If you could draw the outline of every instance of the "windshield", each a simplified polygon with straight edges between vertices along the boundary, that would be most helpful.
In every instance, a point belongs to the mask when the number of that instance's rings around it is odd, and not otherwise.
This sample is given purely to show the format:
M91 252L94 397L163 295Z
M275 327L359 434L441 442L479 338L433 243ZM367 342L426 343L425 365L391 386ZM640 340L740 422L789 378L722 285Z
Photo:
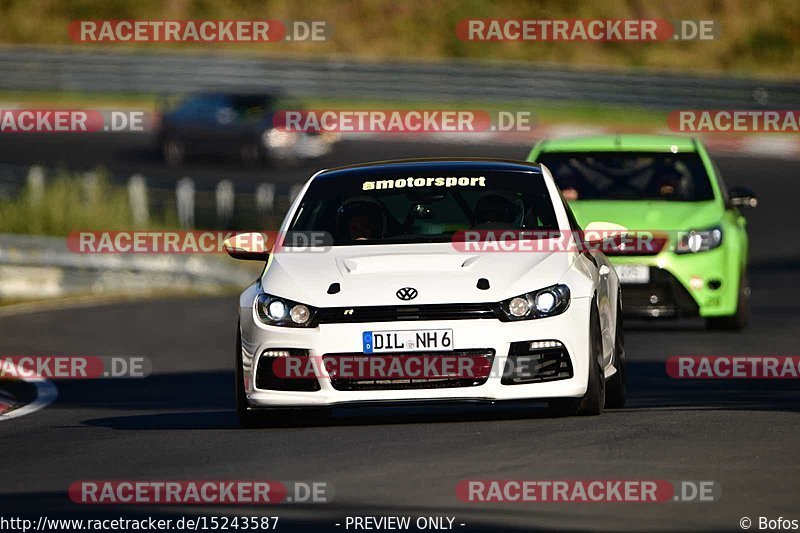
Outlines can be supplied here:
M566 200L644 200L699 201L712 200L714 196L712 187L700 157L695 153L607 152L573 153L546 153L539 156L538 161L550 169Z
M371 175L364 173L319 178L313 182L304 196L289 230L300 232L325 232L332 236L333 245L388 244L426 242L449 242L457 232L479 229L537 230L558 230L555 213L542 176L534 173L507 171L492 171L445 173L437 169L435 174L387 174Z

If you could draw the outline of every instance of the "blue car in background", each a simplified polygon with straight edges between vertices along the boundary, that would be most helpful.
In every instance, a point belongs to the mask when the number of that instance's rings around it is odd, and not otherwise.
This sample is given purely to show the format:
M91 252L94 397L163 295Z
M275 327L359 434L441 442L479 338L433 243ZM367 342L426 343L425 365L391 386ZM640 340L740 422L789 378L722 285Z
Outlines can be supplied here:
M327 133L288 132L274 121L276 113L285 110L302 110L302 104L279 91L240 91L232 92L218 91L200 92L188 95L176 105L162 112L156 144L166 164L175 167L180 166L192 155L213 155L238 158L245 166L254 166L268 162L278 163L320 156L330 152L337 136Z

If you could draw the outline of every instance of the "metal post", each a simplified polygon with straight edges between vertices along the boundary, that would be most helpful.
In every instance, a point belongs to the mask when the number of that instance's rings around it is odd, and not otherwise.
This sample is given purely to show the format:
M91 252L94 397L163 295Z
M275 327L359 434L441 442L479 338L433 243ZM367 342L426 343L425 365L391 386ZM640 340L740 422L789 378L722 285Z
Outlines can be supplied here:
M129 179L128 186L128 190L130 207L133 219L134 225L138 227L146 226L149 221L149 207L147 186L144 176L136 174Z
M216 185L216 210L218 223L219 227L224 228L229 227L233 219L235 200L235 189L232 180L223 180Z
M184 177L176 183L176 199L178 216L181 227L186 228L190 228L194 227L195 221L195 187L192 179L188 177Z

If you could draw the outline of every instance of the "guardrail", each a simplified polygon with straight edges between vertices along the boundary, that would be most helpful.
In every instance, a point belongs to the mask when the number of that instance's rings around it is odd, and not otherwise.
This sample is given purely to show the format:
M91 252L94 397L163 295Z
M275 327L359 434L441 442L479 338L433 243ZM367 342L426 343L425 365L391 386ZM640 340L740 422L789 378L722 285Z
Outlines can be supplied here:
M244 287L258 275L224 256L214 257L197 255L151 254L80 254L69 251L66 238L0 234L0 298L24 299L73 295L135 293L160 290L181 290L214 291L232 287Z
M222 180L210 189L198 189L192 177L182 173L183 177L175 179L174 185L152 186L146 176L141 174L130 175L122 172L108 174L112 183L126 187L132 213L139 226L144 227L152 214L161 217L169 212L176 213L181 229L211 229L256 230L270 224L277 226L290 205L302 187L302 183L290 184L278 184L267 181L256 183L253 191L240 191L232 180ZM0 199L19 198L26 187L40 191L39 195L43 195L46 182L56 179L63 170L35 165L20 165L0 163ZM96 185L97 171L84 171L82 177L87 188Z
M9 47L0 49L0 89L175 94L206 88L279 87L303 97L326 97L445 101L489 99L504 102L527 100L578 101L624 104L658 108L743 108L796 109L800 104L799 82L710 76L693 76L646 72L624 73L594 70L579 70L521 63L483 63L452 60L445 63L415 62L370 63L351 60L309 60L234 56L221 54L127 53L70 48L53 50L30 47Z

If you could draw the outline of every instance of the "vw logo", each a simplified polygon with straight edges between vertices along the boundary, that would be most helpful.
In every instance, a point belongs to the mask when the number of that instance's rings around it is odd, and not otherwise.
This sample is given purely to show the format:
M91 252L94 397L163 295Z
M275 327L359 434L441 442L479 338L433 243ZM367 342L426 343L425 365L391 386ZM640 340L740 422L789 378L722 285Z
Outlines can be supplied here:
M418 291L411 287L405 287L400 289L396 292L396 296L400 299L406 301L414 299L418 295Z

